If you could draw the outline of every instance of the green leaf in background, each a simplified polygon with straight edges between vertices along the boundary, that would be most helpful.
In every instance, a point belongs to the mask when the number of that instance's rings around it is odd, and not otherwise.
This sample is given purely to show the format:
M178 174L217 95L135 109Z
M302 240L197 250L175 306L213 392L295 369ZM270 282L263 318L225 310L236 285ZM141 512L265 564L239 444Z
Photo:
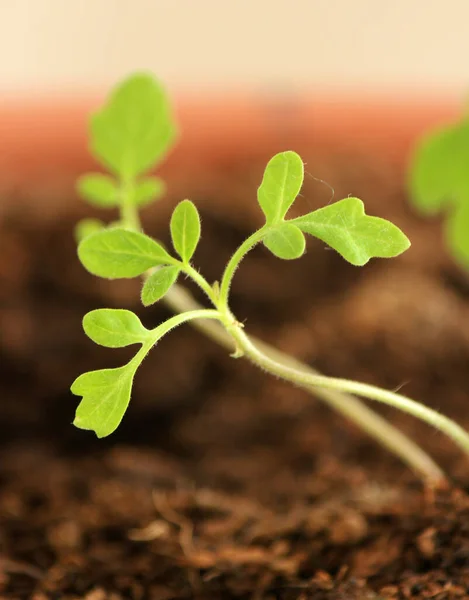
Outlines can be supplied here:
M136 186L133 198L136 206L142 207L162 197L166 190L166 186L163 180L157 177L147 177L139 182Z
M450 250L454 258L464 269L469 270L469 201L465 204L461 203L448 213L445 224L445 230Z
M115 180L109 176L98 173L89 173L79 178L77 182L77 191L81 197L88 201L91 205L105 208L118 206L119 200L119 191Z
M90 235L99 231L105 228L105 224L98 219L91 218L87 218L81 220L76 224L74 232L75 239L78 243Z
M91 118L91 149L94 156L107 168L124 180L132 179L150 169L163 158L175 139L176 130L167 96L163 88L153 76L148 74L134 74L127 79L114 90L105 106Z
M469 119L466 117L458 123L430 133L421 139L413 155L409 175L409 187L411 202L424 214L434 214L445 211L445 235L448 246L455 260L465 268L469 270Z
M271 225L280 222L285 216L298 194L303 184L304 172L304 165L299 155L291 151L276 154L269 162L266 167L261 185L258 189L257 195L259 204L266 218L266 222Z
M171 217L170 227L173 245L175 249L180 256L184 263L188 263L191 259L199 241L200 237L201 227L199 214L194 204L189 200L184 200L177 205Z
M115 431L122 419L129 404L134 375L138 364L131 362L123 367L112 369L105 369L84 373L75 380L71 387L72 394L83 397L77 409L73 424L78 428L94 431L99 438L105 437Z
M176 281L180 271L179 267L175 266L163 266L150 275L144 283L141 294L141 300L144 306L148 306L156 302L162 298Z
M406 250L410 245L409 240L399 228L385 219L366 215L363 202L357 198L350 197L339 201L301 217L288 221L299 227L302 231L320 239L341 254L345 260L356 266L361 266L367 263L373 257L389 258L397 256Z
M272 253L279 258L289 260L298 258L303 255L305 248L305 239L303 233L297 226L284 222L272 229L264 239L263 242Z
M171 264L175 262L162 246L154 240L144 234L120 228L113 228L97 232L85 238L78 246L78 255L84 267L91 273L98 276L111 279L122 278L132 278L140 275L153 266Z
M412 158L409 176L409 186L412 203L424 214L434 214L439 211L447 204L467 203L469 199L469 178L468 174L469 156L469 122L465 121L455 126L451 126L432 133L424 137L418 145Z
M103 346L111 348L119 348L138 343L144 343L148 338L150 333L142 324L138 316L129 310L119 309L96 309L86 314L83 320L83 328L87 336L96 343Z

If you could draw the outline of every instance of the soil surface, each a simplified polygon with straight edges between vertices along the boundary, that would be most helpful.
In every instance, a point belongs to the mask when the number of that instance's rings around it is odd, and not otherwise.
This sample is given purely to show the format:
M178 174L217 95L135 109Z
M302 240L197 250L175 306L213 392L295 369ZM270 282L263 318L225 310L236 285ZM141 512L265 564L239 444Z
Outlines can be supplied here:
M416 420L389 409L380 410L425 448L451 476L453 487L430 500L417 479L404 465L319 401L261 373L242 360L235 361L187 325L170 334L154 351L137 376L132 403L118 432L102 440L70 426L78 399L67 391L75 376L87 370L122 364L129 352L98 348L83 335L80 322L84 312L101 306L137 309L145 324L154 326L168 314L162 306L143 310L138 305L138 282L103 282L85 273L76 258L72 232L76 220L90 211L72 198L67 209L55 212L38 209L48 194L30 191L32 211L11 196L2 208L0 244L0 598L86 600L218 598L348 600L469 598L469 460L448 440ZM331 201L331 190L308 173L330 182L337 200L349 194L363 197L369 213L391 218L404 229L414 243L410 251L393 261L375 261L360 270L350 266L319 242L309 241L307 256L295 262L280 262L258 247L240 268L233 290L233 309L251 331L331 375L351 377L403 391L469 426L469 278L451 262L441 243L441 223L420 220L408 209L400 172L389 166L347 155L326 160L310 157L306 182L296 209L304 212ZM194 261L211 280L217 279L229 254L261 219L254 196L263 168L239 164L182 184L169 200L144 214L148 231L166 240L169 211L178 199L188 195L201 207L204 237Z

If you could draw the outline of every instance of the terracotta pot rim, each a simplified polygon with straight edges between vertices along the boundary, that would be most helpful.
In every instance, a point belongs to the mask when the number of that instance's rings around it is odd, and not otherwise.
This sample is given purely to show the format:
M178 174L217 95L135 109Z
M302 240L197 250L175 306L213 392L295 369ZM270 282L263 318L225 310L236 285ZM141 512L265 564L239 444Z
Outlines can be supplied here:
M416 138L431 127L456 119L462 110L462 100L448 94L429 98L423 95L397 93L392 96L374 92L358 93L326 91L280 97L253 93L217 93L201 95L188 94L175 96L176 110L182 134L179 143L165 165L167 171L194 168L201 164L214 165L257 154L265 154L291 148L300 151L312 147L327 152L344 150L365 153L382 153L383 159L402 161L406 158ZM0 182L14 182L60 176L71 180L85 170L95 167L88 153L86 136L88 116L101 103L98 95L79 94L75 97L57 94L49 96L5 98L0 109L0 137L2 144L0 159Z

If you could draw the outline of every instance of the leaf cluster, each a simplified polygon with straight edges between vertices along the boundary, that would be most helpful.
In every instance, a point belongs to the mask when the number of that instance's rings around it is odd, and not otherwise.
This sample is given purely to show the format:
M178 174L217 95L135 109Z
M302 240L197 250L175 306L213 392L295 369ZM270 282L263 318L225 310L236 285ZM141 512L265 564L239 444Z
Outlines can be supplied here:
M84 317L83 326L88 337L96 343L111 348L138 344L141 348L124 367L88 372L78 377L72 385L71 391L82 398L76 413L75 426L92 430L100 437L109 435L120 423L129 403L134 375L139 365L156 342L175 325L194 318L217 318L224 324L230 316L228 300L218 293L220 289L228 289L235 270L246 252L259 241L278 258L289 260L298 258L304 254L306 246L305 234L318 238L354 265L365 265L372 257L395 257L409 247L409 241L399 228L384 219L367 215L359 198L347 198L299 217L288 219L287 214L303 186L304 166L299 155L291 151L278 153L268 162L257 194L257 199L266 223L237 249L222 276L220 285L207 282L191 264L201 237L201 221L196 206L189 200L184 200L175 207L169 224L173 251L139 230L137 215L141 207L162 195L165 186L161 180L148 174L162 159L175 139L176 132L167 97L159 83L151 75L139 74L128 79L114 91L106 105L93 116L91 123L91 149L95 157L110 173L90 173L78 181L78 192L94 206L119 209L119 220L106 225L95 220L86 220L79 225L78 256L85 268L94 275L109 279L144 277L140 299L145 307L163 298L171 290L181 273L191 278L204 290L214 306L197 314L182 313L153 329L146 329L135 314L127 310L105 309L94 310Z
M294 219L285 220L286 214L298 195L303 183L304 173L302 159L294 152L289 151L278 154L271 159L266 168L263 180L258 190L258 201L265 216L268 230L264 243L275 256L285 259L294 259L300 257L305 251L304 232L319 239L335 250L346 260L355 266L363 266L373 257L389 258L396 256L406 250L411 243L398 227L384 219L366 215L363 202L356 197L349 197Z

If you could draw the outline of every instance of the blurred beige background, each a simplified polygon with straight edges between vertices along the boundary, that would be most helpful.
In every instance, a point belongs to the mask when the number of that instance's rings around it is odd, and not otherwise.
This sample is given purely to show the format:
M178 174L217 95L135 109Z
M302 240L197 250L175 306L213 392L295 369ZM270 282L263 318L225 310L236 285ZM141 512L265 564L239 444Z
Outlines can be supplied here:
M382 89L400 88L468 90L469 86L469 0L0 0L0 92L47 93L66 90L104 88L128 72L140 68L150 68L173 87L198 90L246 86L261 88L272 86L280 90L317 87L359 88L366 86Z

